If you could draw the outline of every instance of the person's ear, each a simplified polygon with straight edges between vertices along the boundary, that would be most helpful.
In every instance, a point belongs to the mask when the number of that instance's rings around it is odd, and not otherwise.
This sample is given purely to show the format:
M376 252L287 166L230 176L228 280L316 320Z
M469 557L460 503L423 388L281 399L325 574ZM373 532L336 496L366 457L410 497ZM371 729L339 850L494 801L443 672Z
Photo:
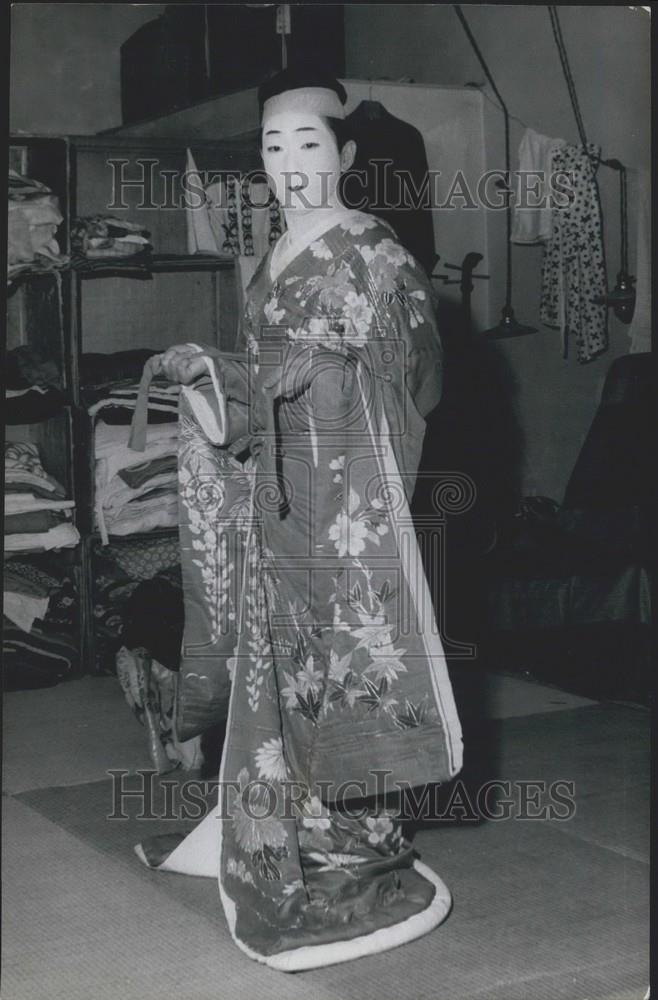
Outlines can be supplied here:
M348 140L342 147L340 155L340 163L341 171L347 171L352 165L356 155L356 144L354 140Z

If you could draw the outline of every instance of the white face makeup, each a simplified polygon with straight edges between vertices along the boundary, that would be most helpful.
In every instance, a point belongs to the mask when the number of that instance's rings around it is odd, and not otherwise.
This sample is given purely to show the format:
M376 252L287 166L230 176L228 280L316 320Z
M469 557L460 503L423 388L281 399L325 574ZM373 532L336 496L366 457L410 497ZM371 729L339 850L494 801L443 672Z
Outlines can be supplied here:
M341 173L341 158L337 148L336 138L320 116L305 112L287 111L267 116L263 124L262 148L263 162L276 196L284 210L298 213L337 205L336 187Z

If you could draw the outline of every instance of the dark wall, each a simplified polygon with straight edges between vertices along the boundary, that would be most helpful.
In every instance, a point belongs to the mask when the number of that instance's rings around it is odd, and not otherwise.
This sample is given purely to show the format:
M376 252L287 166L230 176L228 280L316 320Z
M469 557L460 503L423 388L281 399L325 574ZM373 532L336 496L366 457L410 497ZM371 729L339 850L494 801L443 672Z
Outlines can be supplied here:
M516 316L541 329L541 333L515 342L500 342L518 390L516 404L525 443L523 490L562 499L568 477L596 410L605 371L614 358L629 351L628 329L612 317L609 351L587 366L578 365L574 356L565 361L561 356L559 333L539 324L542 248L513 247ZM617 157L629 167L629 250L631 271L635 266L638 170L650 170L650 15L640 7L560 5L559 15L588 139L601 145L604 157ZM516 165L518 146L526 124L539 132L574 142L579 141L546 5L464 5L464 12L510 113L522 121L511 121L512 168ZM346 76L354 78L412 78L415 82L454 85L487 81L450 4L405 5L403 18L398 5L347 5L346 10ZM619 260L618 177L602 167L599 176L610 287L614 286ZM502 133L502 115L488 103L490 123Z

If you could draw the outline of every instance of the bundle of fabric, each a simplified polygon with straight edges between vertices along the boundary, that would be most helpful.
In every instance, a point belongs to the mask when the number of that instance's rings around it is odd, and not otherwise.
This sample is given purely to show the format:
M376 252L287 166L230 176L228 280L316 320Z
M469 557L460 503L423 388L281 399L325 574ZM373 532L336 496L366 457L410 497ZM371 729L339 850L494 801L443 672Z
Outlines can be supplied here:
M105 387L126 380L138 381L141 377L144 366L148 359L158 352L153 349L146 348L108 353L83 353L80 358L79 369L80 384L84 392ZM90 405L101 397L89 398Z
M25 271L38 270L50 270L63 267L68 261L68 257L61 253L55 234L63 219L57 198L48 187L38 181L27 178L10 169L8 191L8 281Z
M72 672L77 662L78 652L75 630L75 613L76 599L73 579L54 558L24 555L6 560L3 571L3 627L4 687L10 690L28 689L53 685Z
M122 645L152 645L155 651L160 652L157 643L142 643L143 635L135 633L135 626L148 628L148 622L154 623L150 635L161 634L170 645L178 661L180 640L171 642L170 626L179 616L175 603L169 602L165 608L152 607L141 624L134 621L135 603L132 599L136 590L143 594L145 583L165 570L180 575L180 558L177 538L157 536L153 538L129 540L108 545L101 552L94 552L94 586L93 601L96 665L97 673L116 674L116 655ZM159 617L158 626L154 625L155 617ZM166 624L163 630L163 616Z
M57 549L76 546L80 539L77 530L71 522L72 515L75 505L74 501L66 499L66 492L59 482L47 474L41 462L37 445L25 442L14 442L5 444L5 474L4 541L5 551L41 550Z
M110 535L124 536L157 528L176 528L178 522L177 455L178 424L170 422L149 426L147 446L144 452L133 451L128 444L130 428L126 425L110 425L100 418L95 425L95 521L104 545L108 544Z
M121 647L116 656L117 675L128 704L138 720L146 728L149 752L153 765L158 773L164 773L178 767L188 770L199 768L203 761L200 735L182 743L175 739L173 721L176 693L177 674L151 658L146 650Z
M184 622L184 610L181 567L178 561L140 584L134 589L123 610L124 627L122 635L123 643L116 656L116 671L128 703L141 723L147 730L149 750L154 765L160 773L179 765L186 769L198 767L202 763L201 736L179 742L176 738L173 725Z
M95 417L101 415L105 424L120 425L127 425L131 423L139 392L139 382L129 378L109 384L88 389L83 393L85 405L90 416ZM162 379L157 379L151 384L148 395L148 423L175 423L178 418L178 398L180 391L180 385L173 385Z
M71 230L71 244L73 252L77 257L88 258L127 257L151 251L150 232L137 223L111 216L94 215L76 218Z
M55 362L46 358L41 352L24 345L7 352L5 363L5 421L9 424L27 424L47 419L57 413L65 402L60 371Z

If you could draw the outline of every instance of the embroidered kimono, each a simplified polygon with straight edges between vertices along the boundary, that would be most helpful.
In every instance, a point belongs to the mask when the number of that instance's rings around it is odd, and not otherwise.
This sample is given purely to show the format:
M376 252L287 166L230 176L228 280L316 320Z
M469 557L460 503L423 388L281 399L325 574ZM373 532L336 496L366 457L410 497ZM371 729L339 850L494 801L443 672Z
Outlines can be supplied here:
M252 958L286 972L316 967L384 950L422 935L445 919L451 896L439 877L416 859L394 816L380 808L350 815L349 800L452 778L462 765L461 731L409 510L427 416L440 398L441 356L431 285L384 222L359 212L343 212L336 223L286 260L273 281L271 249L248 286L243 356L206 352L214 388L209 411L194 405L194 391L182 394L180 462L181 535L187 611L182 669L197 676L193 708L202 702L211 657L225 658L226 689L215 686L213 710L218 716L229 702L218 807L168 856L152 842L138 849L143 861L165 870L216 875L229 928L237 945Z

